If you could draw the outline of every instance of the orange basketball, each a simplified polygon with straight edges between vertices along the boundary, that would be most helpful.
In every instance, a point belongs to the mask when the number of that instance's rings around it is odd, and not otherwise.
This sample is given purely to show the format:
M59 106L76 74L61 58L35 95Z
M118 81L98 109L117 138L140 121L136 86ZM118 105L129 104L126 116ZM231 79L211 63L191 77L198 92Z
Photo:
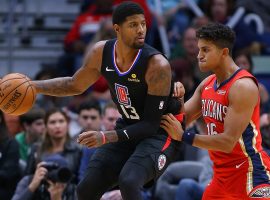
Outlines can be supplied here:
M36 90L34 86L30 84L30 79L26 76L22 74L16 73L12 73L2 77L4 78L0 80L0 108L4 113L12 115L20 115L25 113L32 108L33 104L35 103L36 95Z

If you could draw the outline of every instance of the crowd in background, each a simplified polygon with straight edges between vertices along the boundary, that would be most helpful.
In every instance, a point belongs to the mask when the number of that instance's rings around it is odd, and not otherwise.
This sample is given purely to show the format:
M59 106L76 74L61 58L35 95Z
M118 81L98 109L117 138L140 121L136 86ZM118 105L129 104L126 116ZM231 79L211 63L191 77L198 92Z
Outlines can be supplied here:
M83 176L89 160L95 149L83 147L76 143L76 138L81 132L89 130L112 130L118 118L121 117L115 105L111 100L109 89L105 79L102 77L82 95L72 97L58 98L50 96L38 95L35 106L27 113L19 117L5 115L0 111L0 198L18 200L51 199L76 199L76 186ZM212 22L217 22L230 25L236 33L236 43L232 53L236 64L252 73L257 66L253 66L252 55L270 55L270 23L269 19L270 7L269 0L193 0L194 6L188 0L160 0L160 6L157 7L155 0L133 0L144 8L148 30L146 42L167 55L172 67L174 79L183 83L186 91L185 100L190 98L198 85L208 74L204 74L199 71L197 59L198 50L196 35L196 29L202 25ZM97 41L110 39L115 37L111 19L113 8L123 0L83 0L81 4L81 10L64 40L64 52L55 68L41 70L34 79L41 80L62 76L71 76L82 65L85 52ZM212 177L212 166L207 152L190 146L183 145L181 154L178 162L171 164L155 185L147 186L142 190L145 200L151 199L172 200L170 199L194 200L201 199L205 187ZM269 88L259 82L259 88L261 100L261 128L263 139L263 146L270 154L270 111ZM198 134L206 134L206 129L203 120L199 119L187 129ZM102 200L122 199L117 187L103 195ZM248 20L247 15L259 17L263 23L263 33L260 28L260 20ZM236 14L240 8L244 8L244 14L238 18ZM167 40L168 48L164 45L164 40ZM161 33L165 28L165 36Z

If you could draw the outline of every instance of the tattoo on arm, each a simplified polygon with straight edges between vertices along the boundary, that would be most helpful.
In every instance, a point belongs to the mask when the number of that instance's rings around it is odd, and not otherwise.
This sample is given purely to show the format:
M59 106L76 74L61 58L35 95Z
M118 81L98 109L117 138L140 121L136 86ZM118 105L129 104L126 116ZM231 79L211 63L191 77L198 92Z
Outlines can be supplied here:
M106 143L117 142L118 141L118 137L116 131L114 130L110 131L105 131Z
M48 80L36 81L32 81L33 84L36 88L38 93L41 93L46 95L55 96L69 96L73 95L80 94L80 91L76 90L73 85L73 78L71 77L62 77L60 78L56 78Z
M148 94L160 96L168 96L170 92L171 84L171 69L169 64L167 60L162 56L162 58L152 59L154 61L150 61L148 70L146 74L146 81L148 85Z

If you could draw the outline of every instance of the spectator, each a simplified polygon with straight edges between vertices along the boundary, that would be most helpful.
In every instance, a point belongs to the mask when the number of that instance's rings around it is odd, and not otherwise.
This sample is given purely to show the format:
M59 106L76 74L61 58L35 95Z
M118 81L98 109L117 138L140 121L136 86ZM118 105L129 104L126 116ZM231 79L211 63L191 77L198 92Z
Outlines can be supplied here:
M89 130L93 129L96 130L100 130L101 126L101 107L99 101L90 97L91 98L81 98L80 102L78 106L72 105L74 112L69 109L65 107L64 110L71 119L69 128L70 132L69 133L72 138L74 141L76 140L78 135L84 130Z
M51 155L45 158L43 162L38 163L34 175L27 175L23 177L20 181L17 186L16 191L12 199L13 200L54 200L62 200L60 199L69 200L77 200L76 193L75 184L70 183L69 180L70 176L68 166L66 159L58 154L54 154L56 155ZM47 167L49 163L53 163L55 165L60 169L65 172L66 178L62 177L60 174L56 176L60 179L53 179L55 178L47 175L57 171L51 172L49 171L52 170Z
M85 131L94 130L101 130L101 109L97 101L92 101L90 102L86 102L82 104L79 108L79 114L78 121L81 126L81 130L80 130L79 134ZM83 147L82 150L82 155L80 163L79 174L79 181L83 178L85 171L88 165L90 159L93 153L95 152L96 148L91 148Z
M181 43L178 43L172 54L171 59L178 58L184 58L190 62L193 66L193 70L197 66L196 61L197 63L197 57L199 50L197 44L196 31L195 27L189 27L184 31L182 41L179 42Z
M105 130L114 130L116 124L117 118L118 120L121 116L121 114L119 113L117 108L115 104L111 101L106 104L103 110L102 123L102 129Z
M257 1L251 0L237 0L236 3L237 7L244 7L248 13L250 13L255 14L254 18L256 18L259 16L260 19L261 17L262 24L264 31L264 33L262 33L261 38L263 46L262 52L260 53L268 55L270 54L270 19L269 15L270 11L270 1L264 0L255 0ZM256 28L261 25L259 24L261 23L255 24L257 23L254 24L254 21L251 20L252 23L250 24L255 25L257 25Z
M237 0L236 3L237 7L244 7L248 12L252 12L258 14L261 18L264 24L264 27L269 34L270 31L270 20L269 16L270 10L270 1L264 0L255 0L257 1L251 0Z
M65 47L67 51L71 51L77 53L84 53L84 50L87 45L99 29L101 23L103 19L107 18L112 16L113 1L111 0L96 0L95 3L91 4L91 5L87 11L79 15L75 22L74 23L71 29L68 33L65 38Z
M22 128L23 126L23 131L19 133L15 136L16 139L19 144L20 158L21 161L26 162L30 152L30 148L33 143L37 142L41 139L45 132L45 124L44 120L45 116L45 112L43 109L39 108L32 108L31 110L24 114L20 116L19 117Z
M165 26L167 30L170 43L170 45L172 48L175 44L180 38L183 32L188 26L190 22L192 16L188 9L187 8L186 4L181 0L162 0L160 1L161 13L158 12L159 9L157 8L156 1L152 0L147 0L147 2L152 13L157 20L159 25L160 24L161 24Z
M94 100L90 100L92 101L86 101L81 104L78 109L78 119L77 119L80 130L77 130L77 132L74 137L75 139L81 132L89 130L100 130L101 128L101 108L98 102Z
M63 75L71 75L81 66L82 62L82 58L86 48L88 44L92 40L96 33L99 29L101 23L104 19L112 16L113 4L113 0L95 0L95 2L91 5L87 11L79 15L76 19L72 27L66 36L64 42L66 54L61 58L60 57L59 66L66 66L73 70L69 70L72 74L60 74Z
M250 26L244 22L242 18L238 21L238 22L233 29L234 30L236 35L236 39L234 47L234 51L244 50L245 51L251 53L255 53L257 54L260 50L260 46L259 41L261 40L259 36L256 32L255 29ZM224 24L226 24L229 20L234 11L235 3L233 0L209 0L208 3L207 10L207 14L212 21Z
M173 52L171 58L172 60L176 59L180 59L184 62L188 64L192 74L200 80L202 80L206 75L200 72L199 70L197 57L199 50L197 44L196 31L195 27L189 27L184 31L182 41L179 42Z
M74 178L71 180L75 183L77 183L78 175L77 177L80 160L81 154L81 150L79 146L74 142L70 138L68 132L68 119L65 113L58 109L53 109L46 112L45 123L47 129L44 140L42 142L34 144L31 149L31 151L27 165L26 170L26 174L33 174L38 163L43 160L49 155L54 154L58 154L63 156L67 160L68 166L71 170L73 174Z
M181 59L175 59L170 61L171 66L173 70L174 78L176 81L180 81L185 87L185 92L184 99L187 100L192 96L200 81L199 80L194 74L193 72L194 72L190 63L186 60L179 58Z
M7 200L11 198L16 187L17 182L19 179L20 174L19 165L19 148L18 144L15 139L10 138L6 124L6 123L3 116L3 112L0 111L0 198L4 200Z

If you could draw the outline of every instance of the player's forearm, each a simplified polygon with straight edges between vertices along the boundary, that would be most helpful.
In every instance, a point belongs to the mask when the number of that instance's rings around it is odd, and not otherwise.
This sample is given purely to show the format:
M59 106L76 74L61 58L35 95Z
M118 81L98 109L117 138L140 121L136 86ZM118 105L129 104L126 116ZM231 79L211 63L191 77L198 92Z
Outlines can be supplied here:
M208 150L219 151L227 153L230 153L233 149L235 145L235 143L228 138L223 136L222 134L212 135L211 136L207 135L200 135L196 134L194 141L192 145L193 146L200 148L203 148Z
M157 134L159 128L160 120L158 121L149 121L143 120L139 122L132 125L130 125L122 129L120 129L116 130L118 136L118 140L121 141L131 140L140 139L151 136Z
M36 88L38 93L39 93L52 96L66 96L77 95L81 93L82 93L82 91L74 86L74 83L72 77L60 77L62 78L57 78L46 80L36 81L32 81L32 83Z
M185 110L184 114L185 112L185 123L187 127L196 121L201 115L201 113L199 113L191 115L187 112Z

